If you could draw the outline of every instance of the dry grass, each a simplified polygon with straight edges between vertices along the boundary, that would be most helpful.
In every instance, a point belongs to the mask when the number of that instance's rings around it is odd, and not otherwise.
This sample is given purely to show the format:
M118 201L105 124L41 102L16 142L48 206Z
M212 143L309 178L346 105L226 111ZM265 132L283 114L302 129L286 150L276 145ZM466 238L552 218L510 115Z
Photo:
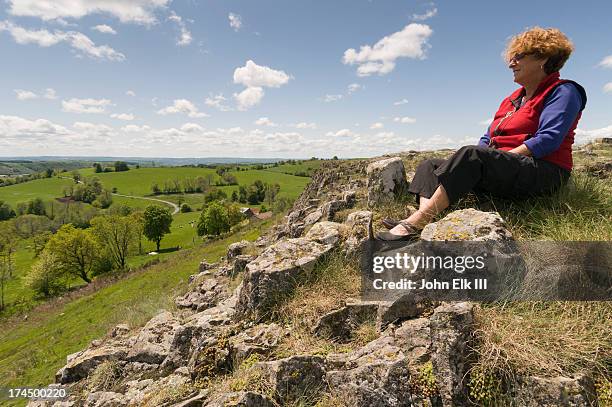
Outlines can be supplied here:
M276 354L279 356L295 354L298 349L299 353L324 354L332 352L345 352L351 348L344 345L339 345L326 339L313 336L311 331L321 316L335 309L342 307L346 299L359 297L361 281L359 266L359 261L357 257L345 258L343 253L333 253L317 266L310 281L296 288L292 297L281 304L275 309L274 318L279 322L289 327L290 335L280 344ZM366 327L361 337L370 335Z
M607 376L612 362L612 304L605 302L521 302L503 305L484 306L477 309L476 318L479 329L475 332L480 343L477 350L481 371L497 371L509 376L516 372L527 374L560 375L570 375L585 370L594 371L603 376Z

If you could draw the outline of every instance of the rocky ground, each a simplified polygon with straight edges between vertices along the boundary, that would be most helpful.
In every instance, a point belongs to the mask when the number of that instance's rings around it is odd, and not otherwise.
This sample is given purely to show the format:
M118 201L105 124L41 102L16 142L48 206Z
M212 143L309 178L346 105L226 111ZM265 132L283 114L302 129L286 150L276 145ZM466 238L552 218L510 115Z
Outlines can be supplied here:
M351 258L368 237L368 224L380 216L381 210L405 190L410 173L423 153L410 152L401 155L370 160L332 162L317 172L284 221L254 243L244 242L232 244L224 258L216 264L201 263L200 268L189 280L190 291L176 299L177 311L162 311L138 331L121 324L85 349L68 357L66 365L56 373L56 383L70 386L72 396L64 402L31 402L29 406L277 406L292 405L347 406L473 406L466 378L474 361L474 303L465 302L417 304L404 301L361 301L358 296L346 298L318 315L309 327L312 339L331 344L329 353L290 345L294 329L274 312L300 288L307 287L321 265L331 258ZM506 390L519 406L597 406L594 384L589 372L571 377L520 376ZM425 229L423 238L429 240L506 240L513 238L499 214L467 209L453 212ZM610 169L608 163L593 163L595 176L608 178ZM364 325L371 327L366 340L355 341L356 334ZM456 231L457 219L462 219L460 232ZM451 151L441 151L438 156L448 155ZM335 287L328 287L331 297Z

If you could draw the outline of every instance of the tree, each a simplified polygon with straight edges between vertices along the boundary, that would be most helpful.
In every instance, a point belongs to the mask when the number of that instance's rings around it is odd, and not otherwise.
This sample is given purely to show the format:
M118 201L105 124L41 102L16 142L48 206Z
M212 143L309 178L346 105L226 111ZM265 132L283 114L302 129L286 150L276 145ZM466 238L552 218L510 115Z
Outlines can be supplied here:
M103 171L103 169L100 163L96 163L92 166L94 167L94 172L97 173L102 173Z
M233 226L241 222L245 218L244 214L240 211L240 206L236 204L231 204L227 206L228 219L230 226Z
M8 277L12 277L13 265L13 260L12 255L17 249L18 238L15 226L14 221L0 222L0 260L5 266L4 272L8 273Z
M8 204L3 201L0 201L0 221L2 221L7 220L16 216L16 214L14 210Z
M99 247L89 231L75 228L72 224L68 224L62 226L52 238L48 242L45 250L56 257L61 269L66 273L80 278L89 284L91 281L90 274L98 258Z
M41 255L38 261L32 267L30 271L25 278L25 285L40 295L46 297L50 297L58 294L66 289L65 271L62 267L56 256L50 253L45 251Z
M243 185L239 186L239 202L242 203L247 203L247 194L248 196L247 190Z
M125 269L127 259L130 249L136 241L137 235L134 226L134 222L130 217L114 215L94 217L91 222L92 226L92 232L98 240L108 251L112 258L113 262L117 268L121 270Z
M156 243L157 252L160 250L160 243L164 235L170 232L170 228L172 221L172 216L170 211L168 208L155 205L150 205L145 210L143 216L144 223L143 224L143 232L145 237L149 240Z
M112 203L113 200L112 195L108 190L103 190L91 204L95 207L104 209L109 207Z
M129 167L127 163L122 161L116 161L114 164L115 172L129 171Z
M21 216L17 218L13 221L15 231L21 238L26 239L34 236L42 232L51 230L52 226L52 222L45 216L27 214Z
M234 190L232 193L231 198L232 202L237 202L238 200L238 195L237 191Z
M135 233L137 237L138 241L138 252L141 256L143 254L142 249L142 238L144 234L144 215L142 211L137 211L130 214L133 224Z
M46 210L45 205L41 198L35 198L35 199L28 202L27 207L27 214L40 215L44 216L45 214L46 216Z
M197 228L197 232L200 237L207 234L218 235L224 232L229 231L230 227L229 219L227 209L217 202L211 202L200 216Z

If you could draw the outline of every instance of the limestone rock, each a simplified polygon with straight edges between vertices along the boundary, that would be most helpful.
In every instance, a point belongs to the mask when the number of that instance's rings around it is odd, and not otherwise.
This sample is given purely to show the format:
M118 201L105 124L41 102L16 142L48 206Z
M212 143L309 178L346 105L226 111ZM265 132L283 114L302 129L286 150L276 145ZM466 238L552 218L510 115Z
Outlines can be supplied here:
M120 407L127 406L129 402L122 394L113 392L96 392L88 394L83 407Z
M274 323L270 324L260 324L245 330L234 336L229 339L230 356L235 369L246 359L252 354L265 355L272 351L276 347L283 337L287 335L288 331L277 324Z
M363 302L359 302L351 303L339 309L330 312L321 317L313 330L314 335L330 338L341 342L349 340L355 328L359 325L369 320L374 320L377 314L378 302Z
M236 310L239 315L254 314L254 316L259 317L282 296L290 293L297 284L305 279L312 270L319 259L332 249L332 245L324 245L305 238L294 238L280 241L269 247L258 257L247 265L243 281L240 290Z
M158 364L162 363L169 353L174 335L174 331L178 328L179 324L172 314L166 311L159 314L150 320L143 328L134 339L127 355L127 360L133 362L141 362L151 364Z
M442 240L457 241L463 240L476 241L499 241L512 239L512 236L505 223L499 214L495 212L483 212L470 208L452 212L439 221L428 225L424 228L421 234L421 239L428 241Z
M347 232L348 236L345 242L345 251L349 254L355 253L368 238L368 226L372 221L372 212L368 211L356 211L349 214L344 224L349 228Z
M276 405L272 400L267 397L257 393L251 392L234 392L224 394L204 404L204 407L275 407Z
M127 355L128 349L125 343L119 342L112 342L98 347L91 347L79 352L67 356L67 364L56 373L56 382L63 384L75 382L85 377L96 367L103 362L109 360L118 360L122 359Z
M232 259L239 255L244 254L244 251L248 248L253 245L250 241L243 240L242 241L231 244L228 247L227 256L228 260Z
M588 407L596 405L597 398L594 384L592 379L585 375L577 375L576 377L570 378L566 377L546 378L534 376L518 378L519 384L515 391L513 397L521 406L528 407Z
M339 223L326 221L315 223L305 236L305 238L315 241L322 244L332 245L336 245L339 241L346 228L345 225Z
M269 382L278 400L282 404L297 400L302 396L306 394L312 397L324 388L325 370L325 366L323 358L316 356L307 356L293 356L288 358L267 362L256 363L255 367L261 369L264 378Z
M463 405L467 403L466 389L464 381L464 377L468 371L470 366L469 354L473 343L473 333L474 325L473 304L466 302L447 303L436 308L430 320L432 351L431 359L442 402L444 407Z
M367 172L368 206L372 206L392 200L407 190L408 186L406 179L405 171L403 163L400 157L394 157L374 162L368 165Z
M212 264L204 260L200 262L199 267L199 272L203 272L211 269L215 267L215 264Z
M193 289L182 296L176 298L175 301L176 305L180 308L190 308L199 312L214 306L222 299L227 296L226 291L227 286L218 279L208 277L204 279L195 287Z

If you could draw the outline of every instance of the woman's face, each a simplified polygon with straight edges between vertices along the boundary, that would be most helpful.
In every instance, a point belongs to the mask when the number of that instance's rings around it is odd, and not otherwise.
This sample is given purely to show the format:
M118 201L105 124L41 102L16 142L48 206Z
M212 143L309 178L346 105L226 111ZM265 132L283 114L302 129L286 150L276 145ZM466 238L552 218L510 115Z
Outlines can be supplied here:
M538 82L544 77L546 76L543 66L546 62L546 58L538 58L532 54L516 54L510 61L508 67L513 71L514 77L514 82L523 85L527 83Z

